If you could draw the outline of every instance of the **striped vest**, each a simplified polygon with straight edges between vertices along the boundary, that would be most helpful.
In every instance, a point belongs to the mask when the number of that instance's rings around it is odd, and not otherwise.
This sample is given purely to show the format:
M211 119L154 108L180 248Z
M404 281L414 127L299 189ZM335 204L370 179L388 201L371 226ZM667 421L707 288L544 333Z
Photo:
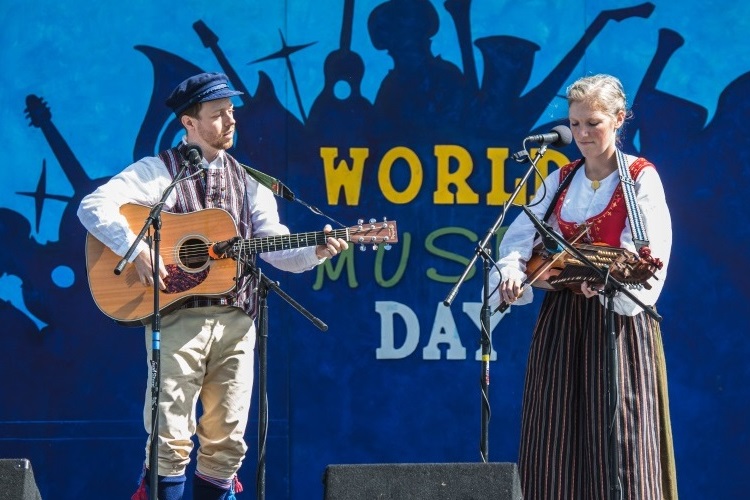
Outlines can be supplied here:
M190 178L176 184L173 192L176 196L176 203L169 211L176 213L189 213L208 208L221 208L229 213L237 225L241 238L248 239L252 237L251 217L245 184L246 173L235 159L225 151L223 168L212 169ZM229 305L239 307L253 317L255 310L255 284L249 282L250 278L244 277L239 280L233 292L225 297L192 297L183 304L182 308L199 307L214 305ZM181 164L180 146L159 153L159 157L164 163L172 178L178 174ZM186 176L196 172L196 167L189 166ZM255 262L255 254L252 258L253 266Z

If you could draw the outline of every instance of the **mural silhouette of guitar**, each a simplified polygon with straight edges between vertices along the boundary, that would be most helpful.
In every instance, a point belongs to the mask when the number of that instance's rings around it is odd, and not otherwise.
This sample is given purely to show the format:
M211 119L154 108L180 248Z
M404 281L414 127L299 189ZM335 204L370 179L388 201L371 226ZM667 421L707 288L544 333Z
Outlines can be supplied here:
M306 125L307 134L315 143L329 145L335 144L341 148L349 146L361 146L368 143L372 118L372 103L361 95L361 84L365 70L364 60L351 49L354 9L354 0L344 0L344 6L339 48L329 54L324 61L324 87L312 105Z
M75 191L80 195L82 189L89 187L88 184L91 180L74 154L56 127L52 122L52 114L50 109L46 102L41 98L32 94L27 96L26 101L27 106L25 112L30 121L31 125L41 129L48 143L56 156L68 179L73 185Z
M23 301L28 309L28 313L50 325L59 325L60 319L58 308L71 312L78 308L86 308L89 304L75 295L76 287L84 283L83 277L85 273L85 266L80 257L80 242L85 233L75 214L80 199L100 182L89 177L53 122L51 109L41 97L31 94L26 97L25 112L32 126L39 128L43 133L73 189L71 197L47 193L46 179L47 173L45 160L36 191L21 193L35 198L37 225L41 219L45 200L53 200L66 203L60 222L59 240L42 245L35 243L24 249L24 254L31 260L21 276L23 283Z

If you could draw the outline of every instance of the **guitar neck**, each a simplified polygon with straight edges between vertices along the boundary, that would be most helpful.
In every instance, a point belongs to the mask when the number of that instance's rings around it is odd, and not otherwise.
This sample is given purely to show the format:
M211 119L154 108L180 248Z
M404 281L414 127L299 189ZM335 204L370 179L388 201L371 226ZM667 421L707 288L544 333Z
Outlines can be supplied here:
M325 245L328 237L340 238L350 242L349 229L337 229L327 233L322 231L254 238L242 240L236 244L242 252L255 253L271 252L275 251L321 245Z
M340 49L346 50L350 50L351 46L354 0L345 0L343 15L342 27L340 37Z

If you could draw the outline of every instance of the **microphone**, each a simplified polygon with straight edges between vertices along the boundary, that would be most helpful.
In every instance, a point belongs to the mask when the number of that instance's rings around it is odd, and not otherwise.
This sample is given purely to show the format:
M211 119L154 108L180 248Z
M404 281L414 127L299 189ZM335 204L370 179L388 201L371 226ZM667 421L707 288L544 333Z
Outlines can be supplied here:
M558 125L552 129L549 133L528 136L524 140L524 142L529 141L541 143L543 145L551 145L557 147L561 147L569 145L572 141L572 133L568 126L562 125Z
M217 242L211 245L209 245L207 249L209 257L216 260L228 257L232 257L233 258L235 254L234 251L230 252L233 248L234 244L241 238L236 236L228 240Z
M200 146L194 143L188 143L184 148L183 153L183 157L185 157L191 165L196 166L201 163L203 157L202 150Z
M559 253L563 251L563 249L558 242L552 235L554 231L548 224L540 220L524 205L522 208L537 230L540 235L543 245L548 252L553 253Z

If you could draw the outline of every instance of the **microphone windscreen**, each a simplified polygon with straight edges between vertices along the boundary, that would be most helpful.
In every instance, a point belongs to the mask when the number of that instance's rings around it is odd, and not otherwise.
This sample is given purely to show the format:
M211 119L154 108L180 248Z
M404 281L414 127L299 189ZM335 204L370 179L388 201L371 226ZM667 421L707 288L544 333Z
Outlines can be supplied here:
M569 127L565 125L558 125L551 130L559 134L559 139L551 145L558 147L565 146L569 145L572 141L572 133Z
M186 158L190 161L196 163L200 162L203 157L202 150L200 146L194 143L189 143L185 145L184 153Z

